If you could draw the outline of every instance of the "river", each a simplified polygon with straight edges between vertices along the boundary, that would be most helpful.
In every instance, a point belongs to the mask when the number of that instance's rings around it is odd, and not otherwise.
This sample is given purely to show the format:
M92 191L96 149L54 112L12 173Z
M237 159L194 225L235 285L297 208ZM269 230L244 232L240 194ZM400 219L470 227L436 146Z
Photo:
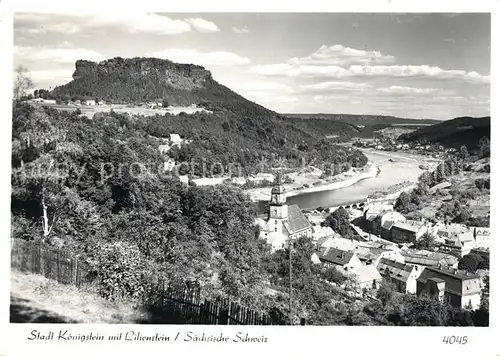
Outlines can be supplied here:
M415 182L424 171L418 167L424 162L424 157L413 156L389 152L385 152L369 151L365 150L364 153L370 161L375 162L380 169L378 176L362 180L348 187L327 191L312 192L290 197L286 200L289 205L296 204L302 209L312 209L320 206L327 207L344 205L348 205L366 200L369 195L376 192L387 188L395 184L406 181ZM258 202L258 212L262 213L266 202ZM390 158L395 162L389 162Z

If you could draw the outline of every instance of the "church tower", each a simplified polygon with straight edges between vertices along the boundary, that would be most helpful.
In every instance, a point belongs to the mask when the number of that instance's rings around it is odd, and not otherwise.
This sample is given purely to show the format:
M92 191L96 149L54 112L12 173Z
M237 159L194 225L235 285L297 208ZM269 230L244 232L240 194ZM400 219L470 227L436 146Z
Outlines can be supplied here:
M288 207L286 203L286 192L284 188L281 183L281 174L278 173L276 180L276 184L272 188L271 193L269 221L269 226L270 230L275 232L282 233L283 231L283 225L284 221L288 219Z

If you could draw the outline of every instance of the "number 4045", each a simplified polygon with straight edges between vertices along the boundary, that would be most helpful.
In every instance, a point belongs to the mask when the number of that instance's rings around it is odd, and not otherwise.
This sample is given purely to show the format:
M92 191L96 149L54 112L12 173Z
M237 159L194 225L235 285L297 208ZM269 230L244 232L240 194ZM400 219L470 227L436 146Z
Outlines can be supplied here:
M443 343L448 344L458 344L463 345L467 344L467 336L444 336L443 341Z

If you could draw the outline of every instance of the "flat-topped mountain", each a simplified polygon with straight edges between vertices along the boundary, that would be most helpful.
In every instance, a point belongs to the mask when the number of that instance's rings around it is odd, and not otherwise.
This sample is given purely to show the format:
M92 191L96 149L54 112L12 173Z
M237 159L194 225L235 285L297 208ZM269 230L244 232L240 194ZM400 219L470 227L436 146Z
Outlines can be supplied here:
M155 58L126 58L116 57L98 63L79 59L75 64L75 70L72 81L64 85L56 87L51 94L56 97L69 99L73 97L93 99L97 98L114 103L134 103L154 101L166 101L170 105L186 106L193 104L199 105L208 104L227 104L224 106L253 106L263 111L271 112L260 105L251 102L214 80L210 71L201 66L190 64L180 64L168 60Z

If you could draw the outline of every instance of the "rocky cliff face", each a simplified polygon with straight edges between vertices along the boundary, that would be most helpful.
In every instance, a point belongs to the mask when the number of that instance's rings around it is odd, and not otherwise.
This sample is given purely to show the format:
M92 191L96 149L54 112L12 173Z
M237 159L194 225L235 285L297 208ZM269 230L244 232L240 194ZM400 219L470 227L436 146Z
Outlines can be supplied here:
M204 80L208 80L212 79L211 73L203 67L190 64L179 64L166 60L154 58L141 58L125 59L117 57L97 63L89 61L81 60L77 61L75 65L76 69L73 75L74 80L89 77L96 79L110 79L124 75L129 77L134 80L140 80L149 77L153 79L162 81L176 88L187 90L202 86Z
M221 100L225 97L241 100L246 100L213 80L211 73L203 67L191 64L180 64L167 60L152 58L134 58L126 59L118 57L97 63L79 59L75 64L75 71L71 82L62 86L56 87L52 93L59 97L82 97L97 98L117 102L141 102L153 100L166 100L172 104L184 105Z

